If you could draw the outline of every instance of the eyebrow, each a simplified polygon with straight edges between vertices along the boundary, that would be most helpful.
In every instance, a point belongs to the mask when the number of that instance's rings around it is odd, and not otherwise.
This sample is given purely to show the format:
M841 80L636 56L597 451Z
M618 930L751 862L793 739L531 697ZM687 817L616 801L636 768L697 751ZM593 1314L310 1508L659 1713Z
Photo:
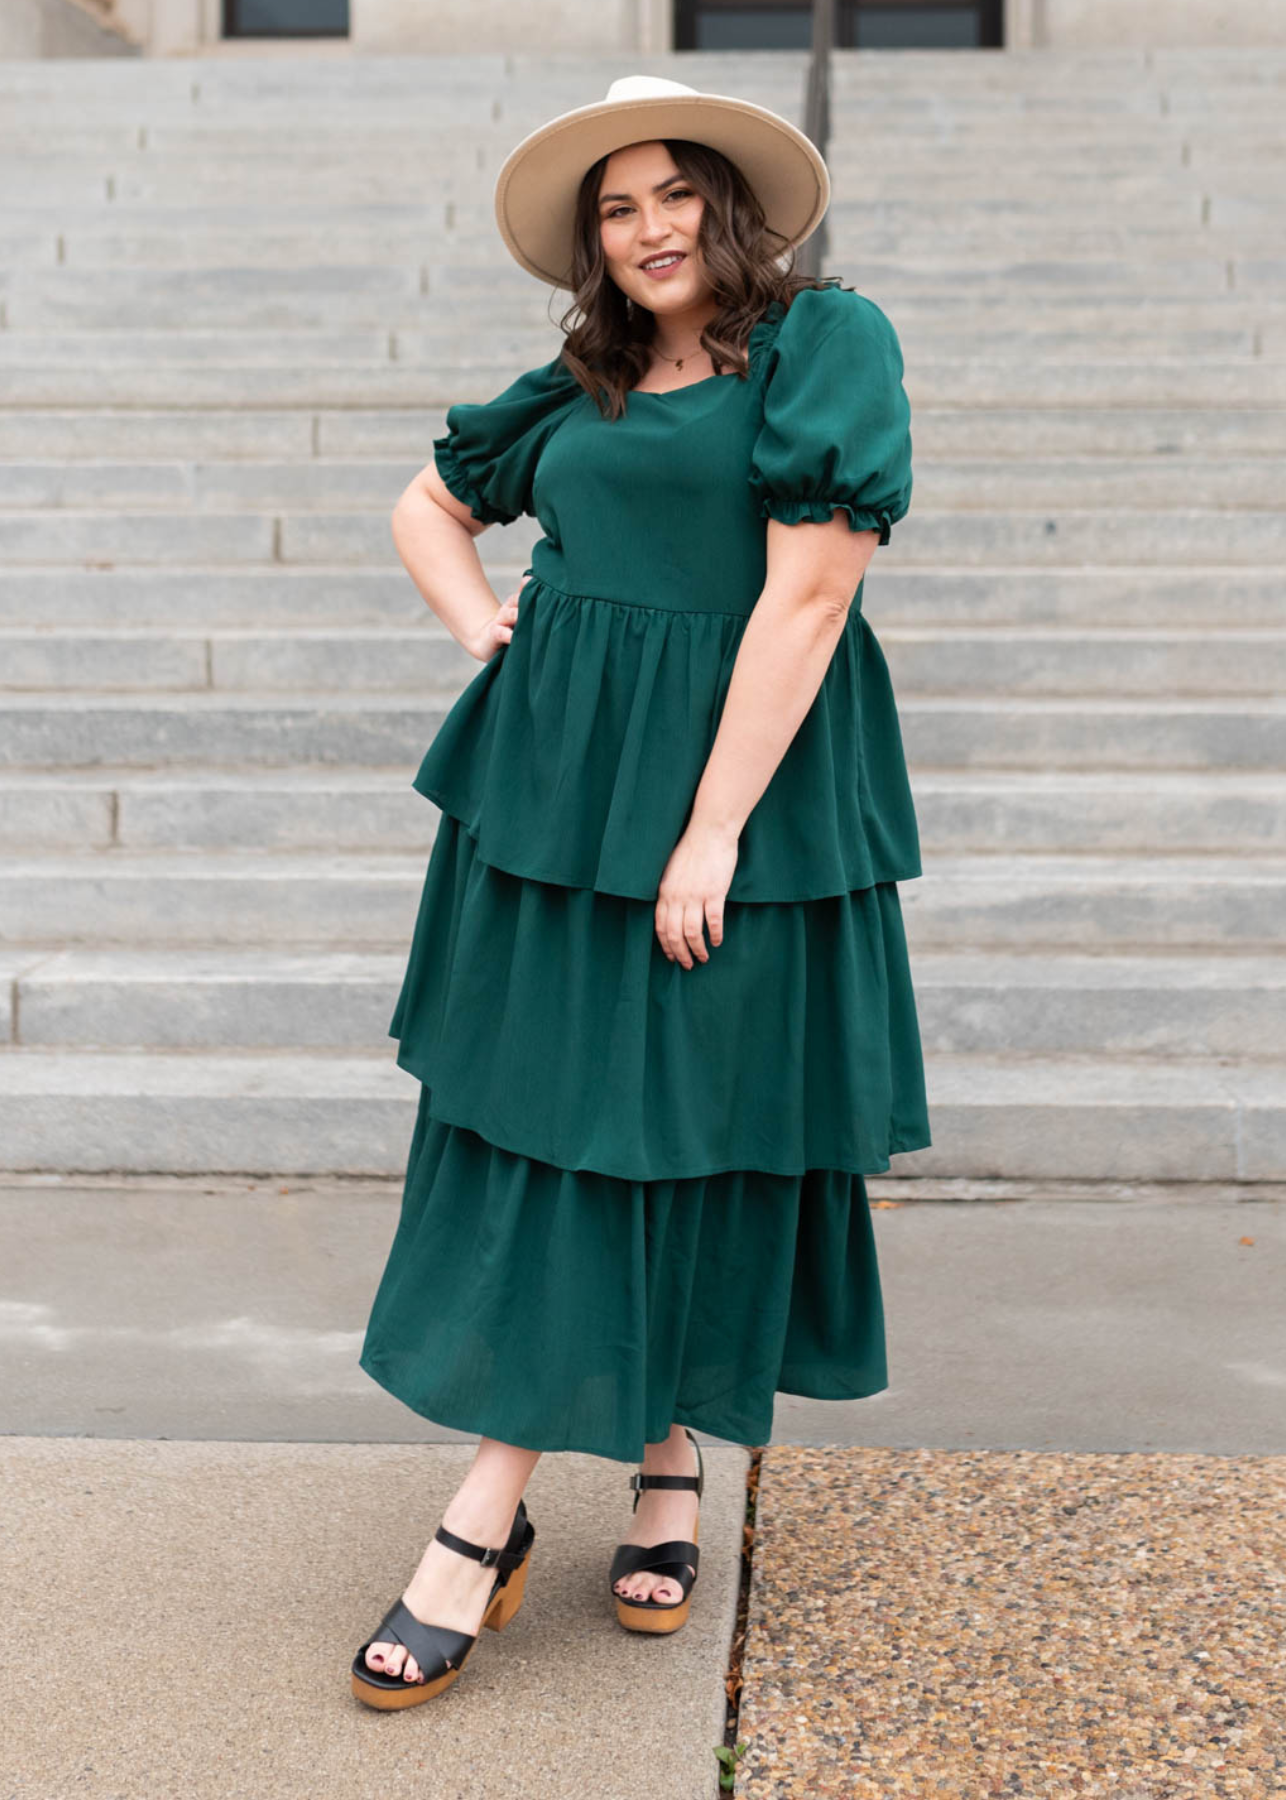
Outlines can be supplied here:
M653 185L650 191L655 194L676 182L685 179L681 174L677 174ZM616 201L632 199L633 195L626 193L613 193L611 194L600 194L598 198L599 205L610 200Z

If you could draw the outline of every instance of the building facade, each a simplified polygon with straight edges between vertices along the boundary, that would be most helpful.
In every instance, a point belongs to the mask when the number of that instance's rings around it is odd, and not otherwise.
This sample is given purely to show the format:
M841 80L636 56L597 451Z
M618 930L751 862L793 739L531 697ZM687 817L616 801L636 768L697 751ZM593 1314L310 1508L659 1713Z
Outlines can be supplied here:
M810 33L809 0L518 0L473 0L467 8L434 0L15 0L0 23L0 55L89 55L113 50L161 56L206 53L221 45L351 48L360 52L467 52L499 44L512 51L665 52L672 50L806 49ZM847 48L991 49L1239 46L1286 44L1286 7L1281 0L836 0L839 44Z

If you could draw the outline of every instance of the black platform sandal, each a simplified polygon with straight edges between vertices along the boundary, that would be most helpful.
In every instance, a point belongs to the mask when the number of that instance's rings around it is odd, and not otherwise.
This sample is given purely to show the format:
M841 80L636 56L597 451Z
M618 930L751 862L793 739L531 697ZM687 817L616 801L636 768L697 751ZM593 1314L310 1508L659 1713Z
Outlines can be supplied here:
M477 1636L419 1620L400 1598L355 1655L351 1668L352 1693L367 1705L380 1709L397 1709L417 1704L443 1691L459 1676ZM481 1623L497 1631L503 1629L521 1607L535 1532L520 1498L508 1539L503 1548L479 1546L439 1526L434 1539L498 1572ZM365 1651L376 1642L402 1643L417 1663L424 1679L413 1682L366 1666Z
M608 1579L619 1622L629 1630L660 1634L678 1630L686 1621L699 1565L698 1531L694 1524L694 1541L671 1540L652 1546L624 1543L617 1545ZM629 1600L615 1592L615 1582L637 1572L653 1573L675 1581L683 1591L679 1601ZM699 1501L703 1492L704 1472L700 1445L687 1427L683 1428L697 1453L698 1471L696 1476L647 1475L636 1472L628 1483L635 1491L633 1508L636 1512L640 1492L648 1488L695 1489Z

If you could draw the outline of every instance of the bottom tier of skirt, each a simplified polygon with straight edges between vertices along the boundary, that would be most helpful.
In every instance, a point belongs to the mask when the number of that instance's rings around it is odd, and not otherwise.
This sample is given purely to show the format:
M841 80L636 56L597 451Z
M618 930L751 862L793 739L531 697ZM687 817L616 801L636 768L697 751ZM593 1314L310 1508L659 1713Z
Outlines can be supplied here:
M838 1400L870 1396L888 1387L881 1288L864 1176L820 1168L789 1176L750 1170L641 1181L547 1163L495 1146L477 1132L433 1117L431 1090L422 1083L398 1222L367 1325L359 1366L416 1413L446 1427L537 1450L579 1450L626 1462L641 1462L646 1442L664 1439L672 1421L732 1442L755 1446L770 1441L775 1392Z

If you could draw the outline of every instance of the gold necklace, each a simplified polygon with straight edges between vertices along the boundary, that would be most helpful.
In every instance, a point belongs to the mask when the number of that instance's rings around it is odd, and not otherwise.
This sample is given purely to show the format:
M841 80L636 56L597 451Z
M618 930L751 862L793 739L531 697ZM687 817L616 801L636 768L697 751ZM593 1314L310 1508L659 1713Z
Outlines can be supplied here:
M699 345L695 351L686 353L683 357L675 359L668 358L654 348L654 353L662 360L672 363L678 370L682 370L684 361L693 356L704 353Z

